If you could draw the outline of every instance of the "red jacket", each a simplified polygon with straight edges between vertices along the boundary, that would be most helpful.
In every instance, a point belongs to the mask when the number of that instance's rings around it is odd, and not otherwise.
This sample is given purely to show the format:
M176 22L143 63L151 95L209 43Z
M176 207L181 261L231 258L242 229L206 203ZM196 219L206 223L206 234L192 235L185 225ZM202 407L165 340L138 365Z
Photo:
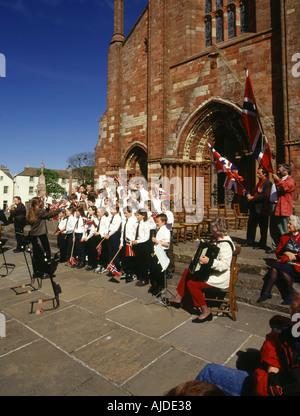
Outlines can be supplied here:
M283 263L289 261L289 259L287 256L280 254L282 255L279 254L282 249L291 237L298 243L300 244L300 232L297 232L299 233L295 236L289 233L283 234L278 245L275 252L278 259ZM300 253L298 253L297 256L297 262L299 262L300 260Z
M279 179L276 183L278 195L278 201L276 205L275 214L277 216L289 216L293 215L293 196L295 192L296 186L294 179L289 176L287 176L285 180Z
M269 366L281 368L278 355L278 350L280 343L279 337L279 333L275 332L270 332L266 337L266 339L261 349L260 354L260 360L261 364L259 368L255 370L254 375L254 380L255 394L259 396L269 396L267 388L268 374L267 370Z

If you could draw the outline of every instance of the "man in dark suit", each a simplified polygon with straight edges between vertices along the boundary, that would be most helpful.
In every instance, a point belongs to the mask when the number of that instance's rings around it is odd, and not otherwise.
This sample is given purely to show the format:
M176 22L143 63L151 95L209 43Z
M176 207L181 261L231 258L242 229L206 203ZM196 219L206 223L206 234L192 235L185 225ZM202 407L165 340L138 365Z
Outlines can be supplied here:
M17 243L17 247L14 251L14 252L18 252L23 251L24 249L25 243L24 232L24 228L26 224L26 209L19 196L15 196L14 199L14 204L16 205L12 205L9 209L10 213L9 222L13 222L14 224L15 231ZM23 246L23 250L22 249Z
M253 248L260 248L266 250L267 242L267 235L269 218L268 205L268 200L271 187L271 183L267 177L268 173L266 169L260 166L257 171L257 176L259 181L254 191L253 195L248 194L247 197L249 204L249 217L247 231L247 242L242 246L253 246ZM255 238L257 226L259 226L260 230L261 237L258 245L255 245Z

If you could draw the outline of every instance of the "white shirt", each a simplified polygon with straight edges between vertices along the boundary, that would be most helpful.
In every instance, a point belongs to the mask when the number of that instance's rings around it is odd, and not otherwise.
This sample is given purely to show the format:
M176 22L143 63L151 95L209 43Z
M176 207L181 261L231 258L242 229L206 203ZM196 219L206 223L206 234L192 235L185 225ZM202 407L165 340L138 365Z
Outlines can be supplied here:
M110 217L109 225L108 229L108 233L110 236L116 233L119 229L121 225L121 217L118 213L113 216Z
M73 233L76 222L76 220L74 216L72 215L68 217L67 220L65 234L71 234Z
M137 234L137 238L135 238L138 244L143 243L149 240L150 236L150 230L147 224L142 220L143 221L137 222L137 229L138 227Z
M174 221L174 217L173 213L169 210L168 209L165 213L165 214L167 217L167 222L166 227L171 231L173 227Z
M149 210L147 213L148 217L148 219L146 222L147 226L148 224L149 230L156 230L156 223L153 217L151 212Z
M120 244L123 245L124 238L125 239L130 241L134 241L135 240L137 225L138 227L138 222L136 216L134 215L132 215L126 219L122 223L122 229L120 241ZM125 228L125 224L126 226L126 231ZM125 229L125 233L124 235L124 231Z
M166 226L167 225L164 225L160 228L159 228L156 234L156 239L162 242L170 244L170 240L171 236L170 232ZM162 246L164 250L168 250L169 247ZM158 243L155 243L155 245L158 245Z
M67 222L67 218L61 218L59 221L58 228L60 231L64 231L66 227Z
M80 216L79 217L75 217L75 224L74 233L77 234L83 234L82 238L86 238L86 232L85 221L86 219Z

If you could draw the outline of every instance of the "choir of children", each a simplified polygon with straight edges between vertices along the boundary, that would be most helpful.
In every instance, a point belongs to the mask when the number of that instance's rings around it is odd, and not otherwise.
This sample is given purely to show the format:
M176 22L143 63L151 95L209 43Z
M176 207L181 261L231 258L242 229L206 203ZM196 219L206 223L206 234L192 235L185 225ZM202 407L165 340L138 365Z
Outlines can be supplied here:
M172 245L172 227L174 220L167 194L157 186L147 192L140 179L135 186L130 185L128 191L115 180L115 186L110 189L108 182L103 183L104 187L97 194L92 190L87 191L82 185L79 189L73 189L73 194L62 199L61 205L64 209L60 215L57 231L57 243L60 250L60 260L73 268L82 268L86 266L85 270L99 273L108 272L108 276L117 276L123 278L128 282L137 279L136 286L144 286L152 283L149 292L155 295L163 288L164 282L162 270L154 253L154 246L160 243L167 254ZM168 255L172 258L172 252Z

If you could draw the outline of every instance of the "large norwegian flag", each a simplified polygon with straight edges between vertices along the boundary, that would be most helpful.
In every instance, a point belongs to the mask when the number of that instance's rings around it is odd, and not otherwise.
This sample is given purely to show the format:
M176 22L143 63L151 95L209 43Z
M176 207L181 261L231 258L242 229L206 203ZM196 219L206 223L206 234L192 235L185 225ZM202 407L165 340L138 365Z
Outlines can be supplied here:
M224 187L232 190L239 195L244 196L248 194L248 193L245 189L241 183L245 179L238 174L238 170L232 163L222 156L207 142L207 143L211 150L213 154L215 160L216 168L218 173L224 172L226 175L226 179L224 183Z
M270 172L274 173L272 166L272 156L270 146L268 141L264 133L259 116L256 104L252 84L247 70L246 75L246 80L245 95L243 107L243 112L242 116L244 125L248 134L249 139L252 150L255 157L261 166L262 166Z

